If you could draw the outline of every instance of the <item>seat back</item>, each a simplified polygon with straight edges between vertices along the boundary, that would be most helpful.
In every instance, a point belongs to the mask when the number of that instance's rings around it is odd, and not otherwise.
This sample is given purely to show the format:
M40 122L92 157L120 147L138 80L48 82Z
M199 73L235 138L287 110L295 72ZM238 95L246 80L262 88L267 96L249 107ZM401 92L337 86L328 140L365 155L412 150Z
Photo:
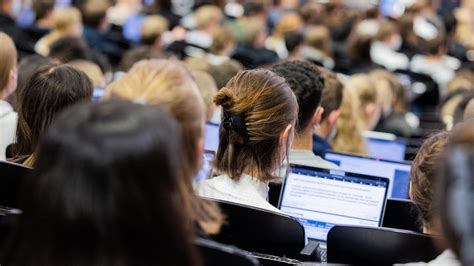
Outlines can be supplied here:
M285 215L234 203L222 201L215 201L217 202L226 218L226 222L221 231L214 239L219 242L236 246L249 251L297 259L305 246L305 233L304 228L295 218Z
M219 243L206 239L199 238L195 240L195 244L198 248L202 257L205 266L218 266L222 265L235 266L254 266L259 265L258 260L253 257L247 252L239 249L235 247L226 245Z
M0 161L0 206L5 206L14 208L18 208L18 199L21 189L24 178L32 172L32 169L21 165L9 162L4 161Z
M333 263L375 265L392 265L396 263L421 262L427 262L435 258L440 252L436 248L433 242L433 237L409 231L403 230L384 228L349 226L335 226L329 232L327 245L328 257L328 262Z

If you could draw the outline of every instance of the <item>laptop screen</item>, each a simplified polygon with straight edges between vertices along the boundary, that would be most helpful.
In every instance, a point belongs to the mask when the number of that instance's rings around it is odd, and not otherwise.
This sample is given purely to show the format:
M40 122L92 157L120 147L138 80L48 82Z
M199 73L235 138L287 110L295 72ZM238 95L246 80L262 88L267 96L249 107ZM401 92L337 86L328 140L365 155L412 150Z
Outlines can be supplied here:
M212 161L214 160L215 156L215 152L213 151L205 150L203 157L202 167L201 168L194 179L196 180L194 181L199 181L207 179L211 177L213 168L212 167Z
M367 147L368 155L375 158L387 160L398 161L404 161L406 148L406 142L400 139L390 140L374 138L366 138Z
M205 143L204 145L206 150L215 151L216 153L219 145L219 125L210 123L207 123L205 127Z
M332 152L327 152L325 155L325 159L334 163L340 166L341 170L354 173L369 175L388 178L390 181L390 185L388 191L388 197L391 198L408 199L411 163L405 162L398 162L385 160L381 160L368 157Z
M339 171L333 171L296 165L292 165L284 184L278 208L283 212L296 218L303 224L307 237L311 239L326 241L328 232L333 226L342 224L347 225L380 226L389 182L387 178L367 176Z

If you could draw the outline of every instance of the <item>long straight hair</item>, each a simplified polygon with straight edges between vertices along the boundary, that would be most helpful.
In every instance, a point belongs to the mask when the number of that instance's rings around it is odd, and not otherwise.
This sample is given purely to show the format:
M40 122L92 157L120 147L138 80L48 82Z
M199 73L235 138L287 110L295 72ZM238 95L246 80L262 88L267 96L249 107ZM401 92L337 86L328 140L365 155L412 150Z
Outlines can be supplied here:
M35 72L21 91L19 97L19 116L15 144L13 147L13 156L12 160L24 162L27 165L32 165L34 161L34 153L40 139L59 112L65 108L78 102L91 100L93 89L91 81L84 73L69 66L56 64L52 63L42 67Z
M189 191L180 176L182 160L178 125L169 115L157 107L134 104L127 102L107 102L98 104L83 104L67 110L55 121L40 145L34 175L24 183L20 205L23 212L2 259L2 265L101 265L201 265L192 242L194 235Z

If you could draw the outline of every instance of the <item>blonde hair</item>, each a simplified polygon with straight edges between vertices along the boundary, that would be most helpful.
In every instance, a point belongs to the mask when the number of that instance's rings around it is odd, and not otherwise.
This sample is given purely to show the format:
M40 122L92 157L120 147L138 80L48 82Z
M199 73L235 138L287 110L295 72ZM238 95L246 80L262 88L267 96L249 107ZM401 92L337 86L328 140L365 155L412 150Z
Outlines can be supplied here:
M363 124L358 112L360 105L359 101L353 90L346 88L343 91L343 97L341 107L340 106L341 113L336 123L336 128L337 132L335 137L332 142L332 145L335 151L346 153L366 154L366 150L365 141L363 137Z
M282 147L280 136L289 124L293 126L288 136L286 151L290 148L298 115L298 106L296 98L285 79L266 69L240 71L236 76L229 81L226 86L218 92L214 99L215 103L223 108L219 147L217 152L215 165L217 170L237 181L246 170L257 171L249 174L263 181L269 181L277 178L274 174L276 170L280 168L282 163Z
M101 88L105 87L106 83L104 75L102 71L98 65L94 63L84 60L77 60L70 62L67 64L78 70L80 70L84 72L91 80L95 88Z
M368 113L366 107L370 104L375 104L374 108L379 108L378 104L378 96L376 88L370 79L369 75L363 74L358 74L353 76L347 81L347 86L349 89L354 91L356 96L359 100L360 106L357 111L359 115L363 120L367 128L371 127L370 126L371 120L371 113Z
M330 55L331 53L331 38L330 33L327 27L323 26L311 26L306 30L304 42L307 46L317 49L327 54L325 55Z
M212 23L219 23L223 16L223 14L220 8L216 6L212 5L205 5L200 7L195 11L194 15L197 29L201 29L206 27Z
M56 31L65 34L69 31L69 28L73 25L77 23L82 23L82 18L79 9L72 7L70 8L61 9L54 11L53 16L53 21L52 23L53 27L53 31Z
M191 180L196 174L200 166L196 151L198 143L203 137L205 117L204 116L204 104L202 100L197 87L190 73L183 63L175 60L145 60L137 63L133 66L131 70L120 79L114 82L107 87L104 95L104 99L118 98L125 99L148 104L156 104L161 106L171 113L181 126L182 149L182 153L184 157L182 168L184 177L189 190L193 194ZM194 200L194 215L195 219L206 232L213 233L218 231L222 222L222 217L216 206L200 199L196 197Z
M144 20L141 29L141 35L142 43L149 45L151 45L155 43L156 39L160 38L162 34L168 30L169 25L167 20L163 17L159 15L153 15L151 16L147 16Z
M0 65L0 96L6 88L9 83L11 70L16 66L17 62L17 51L14 43L10 37L4 33L0 31L0 57L2 61Z
M207 73L203 71L193 70L195 71L191 71L192 75L193 76L199 90L202 98L206 107L206 120L210 120L212 116L212 112L214 108L211 108L214 106L213 99L217 92L218 91L216 83L212 77Z
M299 31L304 25L304 23L301 17L298 13L295 13L291 12L293 13L288 13L282 16L282 17L276 25L273 33L272 36L278 38L284 38L284 34L290 32Z

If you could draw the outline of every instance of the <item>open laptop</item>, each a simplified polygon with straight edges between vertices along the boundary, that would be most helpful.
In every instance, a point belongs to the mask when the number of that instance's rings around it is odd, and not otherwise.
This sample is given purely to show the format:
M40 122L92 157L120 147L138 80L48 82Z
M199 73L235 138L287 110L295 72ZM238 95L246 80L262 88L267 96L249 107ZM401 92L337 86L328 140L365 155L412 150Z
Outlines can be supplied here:
M207 179L212 177L213 172L212 161L214 160L215 156L216 153L214 151L206 150L205 149L203 156L203 161L202 166L198 173L194 179L195 181L199 181Z
M383 177L389 178L390 182L388 193L388 198L408 199L411 166L410 162L401 162L377 159L370 157L328 151L325 155L325 159L334 163L340 167L344 171L361 174Z
M396 161L404 161L405 157L406 147L407 145L406 140L398 138L395 135L387 133L371 131L365 131L364 134L368 155L375 158Z
M389 183L389 178L369 176L341 171L316 168L292 164L283 186L279 204L279 209L283 212L296 218L303 224L308 240L326 243L328 231L335 225L360 225L377 227L381 225Z
M219 144L219 125L211 123L206 123L205 130L205 141L204 145L206 150L217 152L217 151Z

